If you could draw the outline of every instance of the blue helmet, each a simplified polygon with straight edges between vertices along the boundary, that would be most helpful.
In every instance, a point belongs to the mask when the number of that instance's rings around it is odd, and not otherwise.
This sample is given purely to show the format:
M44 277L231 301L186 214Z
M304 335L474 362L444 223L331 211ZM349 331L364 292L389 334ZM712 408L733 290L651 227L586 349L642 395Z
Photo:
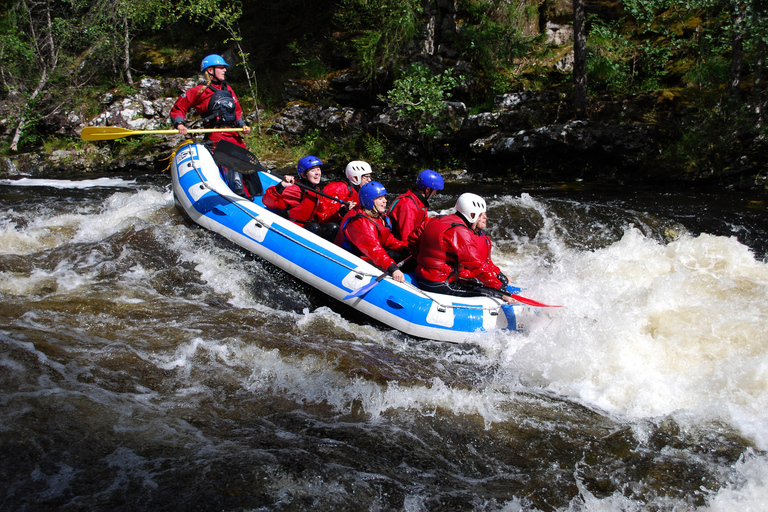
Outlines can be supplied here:
M224 66L228 68L229 66L224 59L220 55L216 54L212 54L207 56L202 60L201 65L201 72L203 72L208 68L212 66Z
M374 200L379 197L383 196L387 194L385 187L379 182L369 182L362 186L359 191L359 201L363 208L370 210L374 208Z
M430 169L426 169L419 173L416 183L417 187L423 190L427 188L431 188L435 190L442 190L444 187L444 179L440 174Z
M310 155L304 157L300 159L297 165L297 172L299 177L303 178L306 171L313 167L317 166L322 167L323 164L321 160L314 156Z

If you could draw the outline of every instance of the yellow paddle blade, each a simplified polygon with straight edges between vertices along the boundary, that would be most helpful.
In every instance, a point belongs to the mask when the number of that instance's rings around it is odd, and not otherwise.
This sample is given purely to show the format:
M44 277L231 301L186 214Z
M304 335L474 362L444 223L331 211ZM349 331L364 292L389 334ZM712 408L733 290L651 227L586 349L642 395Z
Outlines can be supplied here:
M129 136L141 133L142 132L116 127L84 127L81 133L81 138L84 140L112 140Z
M117 127L84 127L81 133L82 140L113 140L134 135L157 134L178 134L178 130L174 129L158 130L133 130ZM202 133L225 132L238 132L243 131L243 128L222 128L218 129L190 129L187 133Z

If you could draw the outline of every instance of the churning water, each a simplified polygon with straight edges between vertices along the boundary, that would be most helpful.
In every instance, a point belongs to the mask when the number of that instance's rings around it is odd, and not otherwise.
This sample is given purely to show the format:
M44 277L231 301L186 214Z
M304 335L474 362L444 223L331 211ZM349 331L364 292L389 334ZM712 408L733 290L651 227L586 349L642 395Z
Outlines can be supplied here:
M621 511L764 511L768 502L768 269L764 203L732 195L591 190L587 188L476 189L488 198L495 261L528 298L565 306L547 323L530 333L480 336L461 345L413 339L370 322L214 234L188 224L174 208L167 175L104 180L4 180L0 182L0 496L4 510L110 510ZM447 210L461 190L441 195L434 206Z

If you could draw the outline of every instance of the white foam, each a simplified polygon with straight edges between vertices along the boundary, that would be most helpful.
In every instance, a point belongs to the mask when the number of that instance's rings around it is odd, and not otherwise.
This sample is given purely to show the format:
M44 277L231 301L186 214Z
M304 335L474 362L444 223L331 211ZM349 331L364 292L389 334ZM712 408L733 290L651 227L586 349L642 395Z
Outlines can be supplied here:
M104 177L100 178L74 181L70 180L41 179L23 178L15 180L4 179L0 180L0 185L27 187L49 187L59 189L81 189L99 187L107 187L111 188L120 187L129 187L136 184L136 180L125 180L118 178L109 178Z
M666 246L646 238L636 229L629 229L621 240L604 249L588 252L572 251L556 262L548 276L539 275L528 295L538 299L560 303L566 306L545 330L532 333L525 344L506 349L501 358L526 383L578 399L606 411L632 418L649 418L678 413L702 422L725 421L764 449L768 447L768 332L763 327L768 319L768 266L755 260L750 251L733 238L702 235L698 237L684 236Z
M23 228L14 218L15 212L11 211L0 213L0 254L15 254L22 255L56 247L69 242L91 242L98 241L123 230L141 220L150 220L162 208L172 204L173 198L171 192L161 192L154 190L143 190L138 192L125 193L121 192L114 194L105 200L97 211L90 210L79 213L38 212L32 211L23 214L27 221Z

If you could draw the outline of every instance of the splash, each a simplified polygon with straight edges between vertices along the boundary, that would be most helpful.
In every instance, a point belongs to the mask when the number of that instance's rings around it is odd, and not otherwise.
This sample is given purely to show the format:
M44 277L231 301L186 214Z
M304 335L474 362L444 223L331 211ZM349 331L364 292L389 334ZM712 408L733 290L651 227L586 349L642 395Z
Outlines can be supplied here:
M572 251L557 261L550 275L539 280L536 289L544 296L553 296L567 307L544 331L533 334L525 345L500 356L526 383L578 399L597 408L631 418L649 418L673 414L695 418L699 422L726 421L762 449L768 448L768 333L762 327L768 318L768 264L756 261L751 252L733 238L685 235L666 245L649 239L631 227L617 243L593 252Z

